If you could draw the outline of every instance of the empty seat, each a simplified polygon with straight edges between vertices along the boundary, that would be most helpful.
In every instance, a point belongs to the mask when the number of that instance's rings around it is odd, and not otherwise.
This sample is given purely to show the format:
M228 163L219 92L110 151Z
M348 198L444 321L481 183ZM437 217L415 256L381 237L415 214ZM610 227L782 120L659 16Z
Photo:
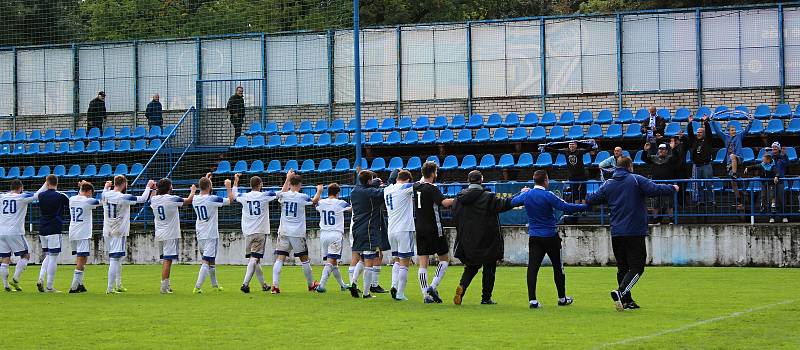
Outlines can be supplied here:
M128 166L125 164L118 164L115 168L113 175L118 176L116 175L121 175L126 176L128 173Z
M769 121L765 131L766 134L781 134L784 132L783 121L779 119L773 119Z
M622 125L620 124L611 124L607 129L604 138L608 139L611 138L611 139L616 138L621 138L622 136Z
M448 124L447 117L445 116L436 116L433 123L430 127L430 129L440 130L446 128Z
M792 134L796 134L800 133L800 118L795 118L791 119L786 129L786 133Z
M599 124L609 124L613 123L613 114L610 110L606 109L602 109L598 114L597 119L594 120L594 123Z
M671 119L671 115L669 110L665 108L662 108L658 109L656 114L662 118L666 121L670 121Z
M44 178L51 174L51 170L49 166L43 166L39 168L39 170L35 176L35 177L40 178ZM63 166L61 166L61 167L63 171Z
M398 157L395 157L391 158L386 169L386 170L391 171L397 169L402 169L404 164L402 158Z
M90 128L87 135L87 139L92 140L98 140L102 137L102 133L100 129L98 128Z
M153 139L155 140L151 140L148 146L147 150L150 151L156 151L161 147L162 143L163 142L159 139Z
M22 155L26 153L26 148L24 143L20 143L13 145L11 149L12 150L12 154L17 155Z
M593 123L594 121L592 112L589 110L584 110L582 111L581 111L576 121L575 120L575 124L580 125L589 125Z
M421 137L418 142L420 144L428 144L435 143L437 139L436 132L433 130L426 130Z
M156 125L157 126L151 126L147 135L146 138L151 139L159 138L162 136L162 132L161 127Z
M319 147L323 147L330 146L332 143L331 135L328 133L321 133L317 139L316 144L315 142L314 146Z
M543 126L537 126L532 129L532 130L528 139L530 141L538 142L541 141L545 140L547 135Z
M509 113L505 118L501 125L501 126L509 128L513 127L517 127L520 123L519 115L515 113Z
M386 145L395 145L399 144L402 140L399 131L394 131L390 132L383 144Z
M629 124L627 128L625 133L624 138L632 139L644 137L641 131L641 125L637 123L632 123L634 124Z
M284 122L280 132L282 134L293 134L295 131L295 123L292 121L288 121Z
M340 133L335 135L334 142L331 144L334 146L344 146L349 144L349 135L345 133Z
M463 115L458 114L453 116L448 126L449 129L461 129L465 127L466 123L465 116Z
M512 135L509 140L512 141L518 142L523 141L525 141L528 137L527 129L523 127L516 127L513 132Z
M331 160L326 158L321 160L317 168L316 172L321 173L327 173L332 171L333 169L332 161Z
M236 162L232 171L234 173L245 173L249 170L247 161L243 160L240 160Z
M765 132L764 124L763 121L759 120L752 120L747 134L750 135L759 135ZM781 122L781 127L782 125L782 120Z
M401 131L406 131L411 129L413 125L413 120L408 116L404 116L399 119L397 127L394 129Z
M54 142L49 142L45 144L44 148L41 153L46 154L54 154L56 151L56 147ZM130 141L128 141L128 151L130 148Z
M280 173L282 168L279 160L271 160L268 164L266 168L266 173L271 174Z
M640 166L645 164L645 163L642 157L643 157L643 150L638 150L635 155L633 160L633 164L637 166Z
M8 171L4 177L8 179L12 179L17 178L21 175L19 167L14 166L9 168Z
M327 130L327 132L334 133L336 133L344 131L345 127L345 125L344 120L340 119L336 119L331 122L331 123Z
M509 168L513 168L515 164L514 161L513 155L509 154L504 154L502 155L501 155L498 162L497 163L497 168L502 168L506 169Z
M790 106L789 105L785 103L780 103L782 104L777 105L775 110L773 114L773 117L784 119L785 118L790 118L792 115L792 111Z
M551 112L546 112L539 121L538 125L543 126L551 126L555 125L557 121L557 117L555 113Z
M755 156L754 152L751 148L747 147L743 147L742 150L742 159L744 163L753 163L755 160Z
M598 164L611 156L609 152L607 151L601 151L597 153L597 154L594 161L593 161L591 165L596 167L600 165Z
M416 144L419 140L419 134L415 131L407 131L404 136L402 142L401 140L401 144L406 145L411 145Z
M484 154L486 155L482 156L480 161L477 167L479 169L491 169L496 167L497 166L495 157L491 154Z
M487 142L491 139L491 137L489 129L483 128L477 130L475 136L472 141L476 143L480 143Z
M753 114L753 117L759 119L768 119L772 116L772 112L769 106L764 104L757 106Z
M640 123L645 121L649 119L649 112L646 108L642 108L638 110L637 110L636 114L635 114L633 119L632 122L636 123Z
M490 114L486 122L484 123L484 127L489 128L495 128L500 127L503 121L502 117L497 113L493 113L491 114Z
M725 156L727 152L728 151L724 148L720 148L717 152L715 158L713 159L713 163L717 164L721 164L725 162Z
M704 115L709 117L713 114L710 108L706 106L700 106L702 107L698 108L695 114L695 118L693 119L701 120Z
M370 146L374 146L382 144L384 140L383 138L383 134L378 132L375 132L370 134L368 141L367 140L366 145Z
M441 144L454 142L455 138L452 130L447 129L441 131L437 140L437 143L443 143Z
M18 177L21 179L26 179L33 178L36 174L36 169L32 166L26 166L22 172Z
M70 138L70 140L74 141L79 140L85 140L87 137L87 130L84 128L79 128L74 132Z
M406 167L407 170L413 171L421 169L422 164L421 159L417 156L409 157Z
M583 128L581 125L572 125L569 130L566 138L570 140L575 140L580 139L584 137Z
M301 139L298 145L300 147L311 147L315 145L315 141L314 136L313 134L305 134L301 136Z
M281 147L285 148L296 147L298 144L298 139L296 135L288 135L284 140L282 144L281 143Z
M70 166L69 170L62 176L67 177L79 177L81 174L81 166L77 164L73 164L75 165Z
M429 128L430 126L430 121L428 116L426 115L422 115L417 117L415 124L414 122L413 130L425 130Z
M19 142L21 143L26 141L27 139L27 135L25 131L17 131L15 135L14 140L15 142Z
M471 170L476 168L477 166L477 160L475 156L473 155L466 155L462 160L461 164L458 169L465 170Z
M789 161L793 163L798 161L798 155L796 149L792 147L786 147L786 153L789 160Z
M342 158L337 161L334 169L332 170L335 172L348 172L352 169L350 169L350 164L349 159L345 158Z
M139 139L146 138L147 134L147 129L143 126L139 126L137 127L136 127L131 135L132 140L133 139Z
M8 143L13 141L13 136L11 131L5 131L1 134L0 135L0 143Z
M682 107L678 109L677 109L672 119L673 122L684 122L688 121L688 117L691 115L691 111L688 108Z
M25 152L25 154L29 155L33 155L41 153L40 144L36 143L34 143L28 145L28 149Z
M621 124L625 124L633 122L634 118L633 112L629 109L626 108L619 111L617 118L617 122Z
M279 133L278 124L275 122L267 122L263 127L263 133L269 135L275 134Z
M539 123L539 118L537 114L533 112L530 112L525 115L522 121L519 125L525 127L534 127L538 125Z
M100 152L100 150L101 146L99 141L93 140L95 141L90 141L83 152L88 153L96 153Z
M144 139L140 139L135 141L133 147L131 151L134 152L141 152L146 150L147 148L147 141Z
M344 131L349 132L353 132L355 131L358 124L355 118L352 118L347 124L344 130Z
M560 153L556 155L556 158L554 162L553 161L553 166L557 168L562 168L566 167L567 164L565 155Z
M231 146L231 148L238 149L242 149L248 147L249 143L249 141L246 136L239 136L235 141L233 146Z
M362 131L366 131L369 132L378 130L379 124L378 125L378 120L373 118L374 119L367 119L363 127L362 126Z
M279 135L271 135L266 145L267 148L276 148L281 146L282 142L281 136Z
M83 172L82 177L92 177L96 176L98 172L97 169L96 165L92 164L88 164L90 165L87 165Z
M295 132L298 133L302 134L309 133L313 130L311 121L306 120L302 120L304 121L301 121Z
M561 126L569 126L574 124L575 122L575 117L574 113L570 111L567 111L562 113L559 119L557 124Z
M244 134L250 136L257 135L263 133L262 127L260 122L256 121L252 123L251 124L248 130L244 132Z
M554 126L550 129L550 133L547 137L547 141L556 141L563 140L565 137L565 132L562 126L558 125Z
M441 164L439 159L438 156L432 155L433 156L429 156L426 158L426 162L433 162L438 166L442 165Z
M549 167L553 165L553 162L551 154L546 152L541 152L543 153L540 153L536 160L535 167Z
M457 158L453 155L448 155L448 156L444 158L441 168L443 170L450 170L454 169L458 166L458 162Z
M27 140L29 142L37 142L42 141L42 135L41 131L37 129L38 130L34 130L28 135Z
M97 177L108 177L112 175L113 171L112 166L109 164L102 164L96 174Z
M299 165L297 161L298 160L291 159L293 160L288 160L284 166L283 173L287 173L291 170L299 171Z
M484 120L482 115L478 114L474 114L469 117L469 121L466 123L465 127L471 129L477 129L482 128L484 124Z
M107 141L103 141L102 148L100 149L100 153L106 153L113 152L116 148L116 142L113 140L105 140Z
M396 126L395 123L395 119L390 117L388 118L384 118L378 128L378 131L390 131L394 130Z
M100 137L101 140L107 140L116 138L116 129L113 127L106 127Z
M472 141L472 131L467 129L463 129L458 132L458 136L455 140L456 143L467 143Z
M316 168L314 160L310 159L305 159L307 160L304 160L300 167L301 168L297 171L300 173L312 173L316 171Z
M71 154L75 154L82 153L86 151L85 144L81 141L77 141L72 144L72 145L67 153ZM99 150L99 143L97 143L98 148Z
M508 141L509 136L508 135L508 131L505 127L501 127L496 129L495 130L491 140L493 142L504 142Z
M252 174L262 173L265 171L265 167L263 161L261 160L254 160L250 165L249 171L248 169L245 173Z
M677 135L681 130L681 126L679 123L675 122L671 122L666 126L665 130L664 135L669 137Z
M381 172L386 170L386 162L384 158L380 157L377 157L373 159L370 167L369 170L377 172Z
M119 140L122 139L130 139L132 134L132 131L130 127L127 126L123 126L116 135L115 138Z
M597 124L594 124L590 125L585 136L586 138L593 139L599 139L603 138L603 131L601 125Z
M56 141L67 141L71 139L72 133L70 129L62 129L54 139ZM5 141L4 140L5 134L4 132L3 137L0 137L0 142L7 142Z

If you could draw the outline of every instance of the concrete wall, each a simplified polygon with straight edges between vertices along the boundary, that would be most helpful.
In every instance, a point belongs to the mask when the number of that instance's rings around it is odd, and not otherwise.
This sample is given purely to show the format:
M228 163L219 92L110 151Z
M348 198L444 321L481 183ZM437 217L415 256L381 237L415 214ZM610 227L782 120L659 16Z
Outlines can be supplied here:
M651 228L651 236L647 239L648 251L648 262L653 265L743 266L765 266L800 267L800 225L743 225L664 225ZM605 265L614 263L610 237L606 227L588 226L560 226L561 235L564 239L564 263L571 265ZM505 243L504 263L514 265L527 264L528 239L526 227L506 227L503 232ZM127 263L145 264L158 263L159 251L151 233L134 233L129 237ZM241 234L233 231L223 231L221 236L217 262L221 264L245 264L244 251L244 240ZM185 231L183 236L180 263L196 263L200 260L193 231ZM314 264L320 264L322 255L317 231L313 230L308 233L309 251ZM89 263L103 263L107 261L106 250L101 237L97 236ZM74 263L74 257L70 255L71 248L65 238L60 263ZM33 261L39 261L40 246L37 238L31 235L27 239L31 242ZM270 265L274 259L273 253L275 236L267 243L267 254L263 262ZM452 247L455 236L454 229L448 227L447 231ZM343 256L350 257L349 247L345 247Z

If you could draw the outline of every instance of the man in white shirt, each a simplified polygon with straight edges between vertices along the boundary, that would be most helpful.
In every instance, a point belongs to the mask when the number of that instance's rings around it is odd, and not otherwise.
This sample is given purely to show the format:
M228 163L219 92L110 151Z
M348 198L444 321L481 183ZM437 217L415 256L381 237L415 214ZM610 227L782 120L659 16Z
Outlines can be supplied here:
M392 295L395 300L401 301L408 300L404 293L407 282L409 265L411 258L414 254L416 232L415 228L413 198L413 186L411 173L405 169L398 172L396 183L388 186L383 190L385 204L388 214L388 233L392 254L394 259L392 279Z
M69 226L69 238L75 248L72 255L76 255L76 265L69 293L82 293L87 291L83 283L85 266L92 246L92 233L93 217L92 210L102 205L94 196L94 186L89 182L83 180L79 182L79 193L69 198L70 223ZM106 187L104 192L110 189L110 187Z
M130 230L130 209L131 205L146 203L149 199L152 191L155 187L155 181L149 180L141 196L137 197L126 193L127 187L127 180L125 176L117 175L113 181L113 190L103 192L101 202L104 207L103 234L110 260L109 264L107 294L121 293L128 290L122 286L121 267L121 260L126 254L126 240ZM111 187L111 181L107 181L105 187Z
M320 214L320 244L326 259L319 285L315 291L322 293L326 292L325 285L331 273L339 284L341 291L347 291L348 287L343 280L339 270L338 262L341 258L343 246L344 222L344 212L352 209L350 204L343 200L339 199L340 187L337 183L328 184L328 197L319 201L315 207Z
M184 199L172 194L173 189L171 180L167 178L162 178L156 185L157 190L156 195L150 199L150 207L152 208L154 216L154 224L155 240L160 243L161 249L162 269L160 294L173 294L169 280L173 261L178 260L179 244L181 236L179 208L185 205L191 205L196 191L196 186L192 185L189 191L188 197Z
M244 293L250 293L250 281L255 274L264 292L270 291L270 286L266 284L261 266L261 260L265 255L266 239L270 232L269 203L278 197L274 191L262 192L263 181L259 176L250 177L251 192L239 195L238 186L241 174L235 174L233 189L233 194L236 201L242 204L241 227L246 241L245 256L248 260L247 270L240 290Z
M218 218L218 209L222 206L230 205L233 199L232 184L230 179L226 179L224 182L227 193L227 198L223 198L211 194L212 188L211 172L199 180L200 194L194 197L192 204L196 215L196 231L198 247L202 255L202 263L196 284L193 290L194 295L202 293L201 288L207 276L211 281L212 288L216 291L223 291L223 289L218 283L216 277L215 260L219 241Z
M27 212L28 204L37 199L39 194L47 190L46 183L34 194L24 192L23 183L16 179L10 181L10 192L0 194L0 274L5 292L17 291L23 290L19 287L19 281L21 274L25 269L30 258L29 251L29 246L24 236L25 234L24 223ZM8 280L10 263L12 254L19 257L14 274L11 281Z
M290 169L280 192L277 193L277 198L281 206L281 216L275 252L276 258L273 268L273 277L271 294L280 294L279 282L281 269L286 258L293 252L295 257L299 257L302 264L302 268L307 281L308 291L315 291L319 283L314 281L311 268L306 241L306 229L305 206L315 204L319 201L323 187L318 184L316 193L313 199L300 191L302 187L302 177Z

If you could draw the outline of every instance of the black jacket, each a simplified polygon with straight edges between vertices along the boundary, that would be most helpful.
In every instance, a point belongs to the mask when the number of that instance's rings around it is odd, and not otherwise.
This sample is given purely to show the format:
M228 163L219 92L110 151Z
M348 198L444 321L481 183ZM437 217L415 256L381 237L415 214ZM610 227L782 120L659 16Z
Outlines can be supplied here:
M105 102L97 97L90 101L89 106L87 112L87 120L101 120L105 119L107 115L106 110Z
M384 228L384 203L383 190L379 186L379 182L375 182L366 186L357 184L352 191L350 197L353 215L353 226L352 230L353 240L352 250L356 251L376 251L381 248L382 240L382 231Z
M655 154L652 155L644 154L643 159L644 162L651 165L651 178L654 180L667 180L674 179L676 174L675 170L678 162L679 162L679 153L675 148L667 153L666 157L662 158Z
M703 165L711 163L713 155L711 129L710 123L707 119L704 123L704 137L701 141L696 138L692 123L689 123L687 128L688 134L688 142L690 143L691 159L694 165Z
M455 243L454 256L460 259L462 263L469 265L480 265L495 262L502 259L504 254L503 238L500 231L499 213L512 209L511 198L497 198L496 194L483 189L468 188L461 191L457 196L453 205L453 219L457 232Z
M234 94L228 100L226 108L230 115L230 120L236 123L240 123L243 121L245 113L245 108L244 101L243 97L238 95Z
M149 124L160 125L164 122L162 116L163 115L162 104L158 101L152 100L148 104L146 108L145 115L147 117Z
M654 135L659 134L663 136L665 132L666 124L665 119L660 116L656 116L655 122ZM642 132L645 136L647 134L647 130L649 127L649 116L641 124Z

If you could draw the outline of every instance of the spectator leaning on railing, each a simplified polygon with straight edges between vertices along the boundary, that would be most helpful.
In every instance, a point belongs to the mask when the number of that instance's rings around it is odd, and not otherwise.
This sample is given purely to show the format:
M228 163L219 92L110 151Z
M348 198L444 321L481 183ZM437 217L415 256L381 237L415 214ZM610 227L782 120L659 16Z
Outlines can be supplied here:
M706 137L706 133L711 131L710 122L707 115L702 116L703 126L695 131L693 124L693 116L689 116L687 129L688 133L688 140L693 167L692 178L696 180L699 179L709 179L713 177L712 159L713 155L712 140L710 136ZM712 183L709 181L695 181L695 190L693 195L695 203L699 205L705 205L710 204L714 206L712 188Z
M583 159L584 154L589 153L593 154L597 147L596 143L592 140L579 142L575 141L567 141L567 148L562 148L565 142L550 143L543 146L544 151L555 152L565 154L568 173L568 180L570 183L572 201L576 203L584 203L587 191L585 182L588 178Z

